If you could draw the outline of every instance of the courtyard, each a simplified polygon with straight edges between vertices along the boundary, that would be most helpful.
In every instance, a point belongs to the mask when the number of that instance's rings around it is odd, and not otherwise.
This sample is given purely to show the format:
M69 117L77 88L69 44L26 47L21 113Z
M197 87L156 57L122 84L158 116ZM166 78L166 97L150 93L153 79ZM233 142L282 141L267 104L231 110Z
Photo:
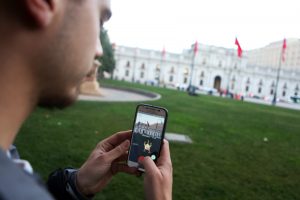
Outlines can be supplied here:
M194 141L190 144L186 144L171 142L170 146L174 171L173 186L173 199L178 200L189 199L235 199L244 200L251 199L273 200L300 199L300 111L245 102L211 96L201 95L195 97L179 91L124 82L106 80L101 82L102 85L141 89L160 94L161 98L157 101L143 102L165 107L169 110L169 118L166 132L174 132L186 134ZM22 127L16 142L22 157L30 161L35 171L40 173L45 180L50 172L59 167L71 166L80 167L98 141L118 131L131 129L136 106L138 102L113 102L79 101L74 106L63 110L53 110L37 109ZM124 174L118 174L104 190L95 197L96 200L107 199L143 199L142 178L134 177Z

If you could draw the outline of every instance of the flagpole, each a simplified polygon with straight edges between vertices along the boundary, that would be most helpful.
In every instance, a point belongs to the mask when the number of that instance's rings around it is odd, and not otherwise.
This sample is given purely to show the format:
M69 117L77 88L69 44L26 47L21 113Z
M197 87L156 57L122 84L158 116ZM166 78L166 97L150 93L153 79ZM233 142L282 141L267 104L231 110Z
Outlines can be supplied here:
M160 87L161 83L161 75L163 60L162 56L161 58L160 63L159 75L158 80L158 87Z
M282 60L282 54L283 50L281 50L281 54L279 64L277 71L276 82L275 86L275 90L273 98L272 103L274 106L276 105L277 97L278 84L279 84L280 75Z
M231 81L230 78L231 80L231 75L232 71L237 69L239 64L240 66L242 61L241 59L242 57L242 53L243 51L238 41L237 36L235 39L235 45L237 45L237 53L238 59L236 65L237 66L232 69L232 67L229 72L229 78L227 86L227 94L229 91L229 85Z
M161 76L162 72L161 74L163 68L162 67L164 60L165 55L166 51L165 53L165 48L164 46L161 54L160 65L159 74L158 81L158 85L160 88L161 80Z
M134 84L135 80L135 76L136 62L137 52L137 48L135 48L134 59L133 68L133 72L132 81Z
M277 93L280 76L280 74L282 62L284 47L284 46L281 49L280 57L279 62L279 66L278 66L276 79L275 90L272 102L272 106L273 104L275 107L277 100ZM285 43L285 41L283 42ZM283 44L285 45L287 44Z
M189 86L189 92L191 90L192 82L194 68L195 60L195 53L194 53L192 58L191 69L190 77Z
M188 91L190 94L194 94L195 92L193 88L192 87L192 81L193 77L194 69L196 54L198 50L198 42L196 41L194 45L193 52L191 67L190 79L189 82Z

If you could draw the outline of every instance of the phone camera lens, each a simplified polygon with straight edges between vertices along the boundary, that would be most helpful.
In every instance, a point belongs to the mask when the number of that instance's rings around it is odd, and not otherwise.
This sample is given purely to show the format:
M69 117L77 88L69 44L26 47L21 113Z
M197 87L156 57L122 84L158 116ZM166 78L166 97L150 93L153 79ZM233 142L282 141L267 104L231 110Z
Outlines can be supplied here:
M152 156L151 154L151 159L154 160L156 160L156 156L153 154Z

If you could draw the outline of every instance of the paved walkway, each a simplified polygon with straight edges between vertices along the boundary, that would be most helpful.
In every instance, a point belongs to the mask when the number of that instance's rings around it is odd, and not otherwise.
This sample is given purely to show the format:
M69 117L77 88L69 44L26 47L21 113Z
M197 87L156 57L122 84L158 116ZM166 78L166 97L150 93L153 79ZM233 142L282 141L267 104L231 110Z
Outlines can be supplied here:
M292 103L277 102L276 105L276 107L280 107L296 110L300 110L300 104ZM273 106L271 102L266 101L259 99L249 98L245 98L245 101L253 103L268 105Z
M186 135L182 134L174 133L165 133L165 138L169 141L175 142L186 143L192 143L192 141L190 137Z
M140 90L134 90L130 89L126 90L127 89L112 88L102 87L100 88L102 96L79 95L79 100L96 101L100 101L107 102L105 101L114 102L135 102L148 101L152 101L160 99L162 97L158 94L152 93Z
M100 96L81 95L79 96L79 100L95 101L100 101L121 102L125 102L132 101L130 102L137 101L151 101L160 99L162 97L158 94L152 93L145 92L147 91L134 90L128 89L130 90L125 90L117 88L109 88L101 87L101 91L102 95ZM192 141L188 136L180 134L172 133L165 133L165 138L170 141L185 143L192 143Z

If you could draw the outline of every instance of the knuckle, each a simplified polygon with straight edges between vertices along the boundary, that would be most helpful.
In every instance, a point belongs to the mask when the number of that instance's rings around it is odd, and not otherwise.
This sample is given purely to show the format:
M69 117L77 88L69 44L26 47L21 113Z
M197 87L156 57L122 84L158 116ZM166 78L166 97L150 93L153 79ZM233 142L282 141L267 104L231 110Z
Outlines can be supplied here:
M158 179L157 178L161 177L160 176L160 174L158 170L152 170L148 172L148 176Z
M116 147L116 151L119 153L122 153L124 151L122 145L120 145Z
M99 155L98 160L102 162L102 163L106 163L109 162L109 158L107 154L101 154L103 155Z
M167 163L166 166L166 168L170 171L174 170L173 169L172 164L171 163Z

